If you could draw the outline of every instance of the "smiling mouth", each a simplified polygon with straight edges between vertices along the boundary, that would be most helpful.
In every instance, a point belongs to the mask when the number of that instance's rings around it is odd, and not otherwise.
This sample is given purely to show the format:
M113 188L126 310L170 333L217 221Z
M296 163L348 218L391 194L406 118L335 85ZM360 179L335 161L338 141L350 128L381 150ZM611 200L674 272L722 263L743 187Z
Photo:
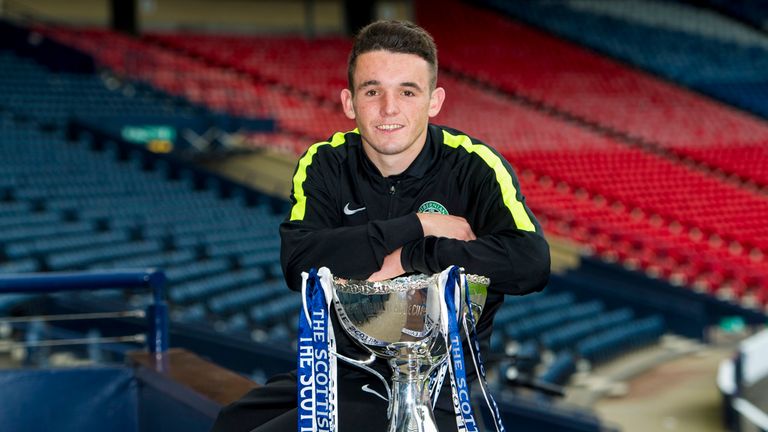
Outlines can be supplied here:
M398 124L382 124L384 125L380 125L376 126L376 129L387 132L394 131L402 128L405 126Z

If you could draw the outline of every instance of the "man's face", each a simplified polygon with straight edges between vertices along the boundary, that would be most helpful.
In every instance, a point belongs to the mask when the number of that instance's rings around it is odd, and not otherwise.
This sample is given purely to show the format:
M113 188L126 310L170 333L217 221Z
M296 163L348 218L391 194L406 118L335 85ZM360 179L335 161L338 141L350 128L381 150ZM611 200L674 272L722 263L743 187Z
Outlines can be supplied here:
M368 157L382 170L381 161L386 165L397 165L399 161L404 163L403 170L412 162L422 149L426 139L428 119L439 113L444 97L444 92L441 87L430 92L430 67L427 61L414 54L404 54L380 50L364 53L357 58L353 79L354 95L346 88L341 94L344 111L347 117L356 121ZM389 173L381 172L386 175L399 173Z

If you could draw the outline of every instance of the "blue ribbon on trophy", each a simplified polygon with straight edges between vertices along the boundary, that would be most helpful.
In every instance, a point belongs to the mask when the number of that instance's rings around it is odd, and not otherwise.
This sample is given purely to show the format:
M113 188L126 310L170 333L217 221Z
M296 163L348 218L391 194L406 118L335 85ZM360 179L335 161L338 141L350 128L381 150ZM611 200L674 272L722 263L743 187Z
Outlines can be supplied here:
M487 388L484 365L480 356L479 344L475 326L475 320L471 310L463 311L464 305L470 308L470 289L465 275L458 267L452 266L440 275L439 283L442 291L442 296L445 300L442 318L442 330L449 350L448 363L451 376L451 386L458 431L478 431L479 426L475 420L470 396L469 385L466 378L465 361L461 341L458 319L461 317L465 333L469 341L469 345L473 363L478 375L481 389L493 418L497 432L505 431L499 414L497 405ZM460 286L465 287L464 292L465 304L462 300Z
M463 311L460 293L460 269L454 266L440 274L439 283L441 290L441 296L444 300L441 316L442 331L445 338L449 353L447 360L449 367L454 408L459 432L467 431L472 432L478 431L478 425L474 418L473 410L471 404L469 385L466 376L465 364L458 322L458 317Z
M477 335L475 319L474 315L470 309L469 313L464 314L463 325L465 332L468 336L470 350L478 377L479 384L484 397L493 418L497 432L504 432L505 430L497 405L492 395L488 389L486 374L480 351L480 347ZM465 296L466 305L470 305L470 287L466 279L466 275L462 273L462 283L466 288L464 292Z
M314 269L302 274L302 312L299 319L299 335L297 360L298 386L298 432L336 432L338 428L336 376L335 338L329 315L331 297L331 274L327 268L322 268L318 271Z

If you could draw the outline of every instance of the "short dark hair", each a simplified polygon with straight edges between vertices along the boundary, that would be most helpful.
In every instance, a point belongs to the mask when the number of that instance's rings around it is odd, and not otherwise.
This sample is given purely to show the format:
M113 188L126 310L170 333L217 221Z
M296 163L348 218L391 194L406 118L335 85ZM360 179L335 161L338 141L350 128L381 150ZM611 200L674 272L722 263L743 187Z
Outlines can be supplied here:
M414 54L424 59L429 64L431 71L430 90L436 88L438 63L436 46L433 37L424 29L412 23L406 21L386 20L381 20L372 23L361 29L354 38L353 45L348 61L348 84L350 91L354 92L353 76L355 71L357 58L361 55L368 52L382 50L395 53Z

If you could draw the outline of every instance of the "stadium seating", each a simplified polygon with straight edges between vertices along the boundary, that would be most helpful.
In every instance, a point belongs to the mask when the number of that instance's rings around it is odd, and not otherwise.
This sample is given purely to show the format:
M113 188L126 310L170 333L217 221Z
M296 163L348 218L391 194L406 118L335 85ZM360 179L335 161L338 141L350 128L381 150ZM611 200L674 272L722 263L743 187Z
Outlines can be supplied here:
M697 90L746 108L764 116L768 111L764 94L765 77L762 72L768 65L768 45L760 32L717 14L694 6L662 1L640 1L631 3L573 2L555 11L547 7L517 8L510 6L509 10L525 19L617 58L647 69ZM585 24L593 31L587 32L578 31Z
M652 316L641 320L624 324L603 332L595 334L581 341L577 344L576 349L580 356L591 361L598 361L613 356L617 353L626 351L627 347L638 346L645 344L649 340L655 340L664 332L664 327L663 320L657 316Z
M31 60L22 60L8 51L0 51L0 91L5 96L0 105L13 109L13 113L35 119L44 119L48 123L63 127L70 118L76 115L85 116L103 115L107 113L116 116L140 113L149 115L172 114L169 108L156 99L146 98L129 98L117 91L110 91L99 77L91 75L69 74L52 75Z
M188 322L220 322L245 331L255 323L246 313L251 309L257 314L262 298L238 299L235 311L230 297L239 289L250 292L270 292L272 299L297 297L285 288L279 268L277 226L284 215L274 213L268 199L248 207L244 196L235 194L229 198L222 198L213 181L198 183L195 177L184 172L175 180L170 178L168 165L158 164L154 170L147 170L135 159L121 160L113 147L97 151L86 136L73 143L65 140L63 127L42 132L37 125L50 121L63 122L66 116L49 116L46 110L23 111L28 107L11 98L5 101L11 113L0 114L0 165L2 198L0 202L0 272L94 269L113 269L131 267L166 267L170 278L169 297L173 304L173 317ZM13 94L24 94L41 83L56 82L58 87L71 82L90 82L89 94L111 94L97 77L74 77L69 74L53 75L33 62L0 50L0 59L7 67L3 71L23 70L15 78ZM77 102L64 99L50 108L60 114L68 112ZM142 102L117 93L122 104L140 109ZM36 123L23 123L17 117L17 109L35 119ZM272 320L257 323L269 338ZM27 297L4 298L4 307L9 307ZM132 302L141 303L148 299L134 295ZM253 289L265 283L265 291ZM94 101L91 109L99 109Z
M225 68L213 66L208 63L218 61L215 57L200 59L148 42L104 30L89 30L47 27L41 27L37 30L62 42L70 44L94 56L100 65L121 75L147 83L170 94L182 97L213 110L246 117L274 117L279 119L279 130L297 135L303 139L301 151L308 146L307 141L325 139L333 131L350 129L355 126L335 106L339 104L337 96L333 104L320 104L303 89L274 85L274 80L269 76L254 75L237 70L232 63ZM299 74L287 75L283 72L274 74L281 77L289 76L302 83L306 83ZM201 51L216 43L214 36L207 44L199 41ZM170 45L175 47L174 38L170 37ZM251 72L253 68L246 68L246 72ZM316 55L319 50L312 50Z
M491 346L496 353L503 352L514 356L514 376L522 375L535 376L543 382L560 385L567 384L571 375L576 371L576 363L597 364L611 359L620 353L626 353L634 349L656 343L667 330L662 316L656 315L639 318L630 307L608 310L601 300L578 300L572 292L557 290L552 293L538 293L520 297L507 297L504 304L497 313L495 320L496 331L493 335Z
M705 246L713 233L720 236L721 226L716 221L702 220L699 210L683 206L675 208L647 202L646 193L658 194L657 202L668 201L670 190L676 191L690 184L695 185L703 197L702 206L712 208L714 196L734 196L734 209L759 208L765 203L713 176L684 167L676 160L637 150L609 136L597 134L582 125L569 123L515 102L506 97L444 74L439 81L454 98L437 120L483 137L504 151L516 167L529 170L539 176L548 176L565 183L572 190L582 189L637 212L635 208L649 215L660 215L668 223L681 226L682 231L700 232ZM244 70L242 63L250 63L250 73L268 75L270 67L285 69L291 64L276 55L267 55L274 43L293 46L307 58L307 66L315 63L314 51L305 49L296 40L193 35L153 35L150 39L195 55L199 55L235 69ZM711 252L731 261L739 261L735 277L708 276L706 272L690 270L683 277L683 283L692 283L698 279L700 286L714 291L725 279L734 287L728 294L736 294L738 298L748 291L752 299L762 299L761 291L754 289L756 279L744 276L753 273L754 267L751 256L760 257L762 246L753 245L755 238L762 238L761 225L756 211L746 216L746 226L736 230L737 237L715 241L726 244L725 249L742 251L735 256L717 251ZM613 182L604 182L602 177L592 182L589 177L600 175L604 161L602 152L615 161L616 169L631 177L630 184L619 190ZM337 61L328 66L341 73L344 53L344 46L329 43L325 50L320 50L324 56L336 56ZM645 254L642 260L645 268L651 265L665 267L663 276L669 276L669 267L681 265L683 260L657 260L653 254ZM217 52L212 47L221 41L220 37L238 47L236 61L231 54ZM546 208L534 199L529 202L537 213L562 214L559 203L553 202L552 208ZM597 247L606 250L618 250L622 259L629 254L621 246L628 241L620 239ZM661 233L664 239L637 240L645 244L640 249L654 249L661 240L667 245L669 234ZM631 182L648 180L665 182L654 187L637 189ZM547 161L559 155L569 159L553 168ZM606 238L614 238L615 234L600 228L601 221L594 221L595 230L604 231ZM330 99L329 92L313 89L314 97ZM294 88L299 84L288 76L280 83ZM278 65L261 67L267 71L258 70L267 56ZM327 91L335 84L321 77L318 82L326 82ZM678 179L664 179L668 172L677 175ZM281 80L279 74L272 74L269 80ZM713 113L708 117L721 118L723 113ZM679 132L668 132L669 137L679 137ZM738 205L741 196L750 204ZM720 109L740 121L736 114ZM713 110L703 102L697 101L706 109ZM613 175L616 171L606 170L605 175ZM741 159L737 158L729 164L734 165ZM624 170L627 165L636 169ZM452 45L447 50L450 57ZM687 203L687 197L680 203ZM679 237L686 238L684 232Z
M697 161L716 160L720 169L747 167L740 174L759 184L763 164L748 163L748 157L760 157L768 128L755 120L563 42L475 9L448 3L445 13L487 18L488 30L473 35L486 41L457 40L443 21L424 19L441 46L441 61L449 69L504 89L501 94L446 73L439 79L456 103L448 103L436 122L454 125L497 146L519 171L528 173L522 184L534 212L545 217L546 230L590 244L598 254L676 281L756 305L765 304L766 268L763 263L767 234L760 218L766 201L729 180L685 164L679 156L703 155ZM245 78L275 95L263 99L279 120L280 135L253 135L253 142L278 142L279 147L301 152L313 140L324 139L331 130L345 129L349 122L339 114L335 94L344 81L344 67L348 41L339 38L310 41L290 37L218 36L195 34L153 34L140 40L102 31L62 29L41 30L93 53L105 66L169 90L154 81L167 62L181 67L180 81L189 82L212 75ZM526 184L531 179L553 179L560 192L553 200L539 199L540 187ZM158 68L123 67L137 51L147 51ZM464 63L466 50L484 46L490 54ZM669 206L670 193L685 196L684 205ZM96 35L117 42L109 49L88 36ZM491 40L497 32L499 40L511 40L500 35L516 35L506 47ZM495 52L505 52L504 61L484 63ZM729 150L735 145L753 149L749 155ZM484 67L501 69L502 74L484 74ZM339 127L323 122L325 118L339 118ZM691 243L708 254L690 254ZM303 78L310 73L317 78L310 87ZM573 80L573 65L579 65L579 80ZM639 95L649 109L637 110ZM701 197L694 203L689 198L691 189ZM736 132L726 135L718 131L727 126ZM609 127L608 133L595 128L594 124ZM621 175L622 182L604 181ZM536 103L555 109L554 114ZM563 113L577 117L563 120ZM663 152L647 151L648 145ZM524 96L519 100L504 93ZM536 45L547 50L527 48Z
M683 90L680 84L764 116L768 116L765 70L768 65L768 45L759 33L697 8L674 2L580 2L523 4L514 2L488 1L486 3L514 16L679 83L675 85L652 78L640 72L520 25L506 22L487 12L464 10L453 12L480 14L491 19L498 35L513 33L517 52L497 65L484 60L481 54L465 64L453 61L473 46L494 45L493 31L474 36L488 39L483 41L452 40L450 46L457 51L443 56L451 66L482 79L489 79L507 90L520 93L652 145L734 175L745 181L768 185L765 164L754 164L755 158L766 160L766 126L747 115ZM489 75L491 71L504 69L515 72Z
M767 205L763 196L747 187L749 183L759 183L764 164L751 163L751 170L733 174L749 179L746 186L717 174L724 169L717 162L724 147L729 165L734 167L749 156L760 157L768 129L765 123L550 36L476 8L450 2L440 6L446 16L418 15L442 47L441 58L443 66L508 93L508 100L519 103L516 115L495 119L490 113L488 122L503 128L521 118L533 118L511 127L518 130L506 146L499 146L515 167L563 192L559 197L569 200L577 193L592 198L582 205L583 211L603 213L602 218L591 217L587 237L560 224L569 237L592 242L595 249L608 251L623 259L628 255L625 245L634 244L636 249L657 249L659 244L674 251L640 255L644 267L685 269L690 253L680 254L673 249L685 251L690 240L704 245L710 257L704 259L723 263L710 271L711 264L695 264L682 283L692 283L688 275L701 280L699 286L716 291L725 281L735 289L719 293L740 296L747 292L749 299L764 303L765 248L762 217L750 209ZM541 204L537 187L526 182L525 175L522 183L534 211L569 225L586 221L570 217L574 209L555 200L552 207ZM446 17L462 17L463 22L483 22L483 32L456 32ZM712 171L678 157L691 148L693 153L711 155L697 161L721 171ZM638 231L637 222L654 226L647 229L658 231L651 239ZM568 130L567 138L548 141L553 129ZM535 137L541 148L527 152L526 136ZM761 150L742 156L739 147L752 148L758 146ZM610 207L609 213L625 213L618 219L598 207ZM516 148L514 138L522 142L520 151ZM428 2L418 3L426 12ZM741 196L750 203L741 206ZM606 175L594 183L589 179ZM686 196L681 200L672 197L680 194Z
M350 39L338 37L323 37L310 40L298 37L269 37L159 33L151 33L147 39L209 61L215 64L254 76L264 81L298 89L320 100L338 102L338 90L346 86L346 55L351 47ZM312 79L306 80L309 75Z

